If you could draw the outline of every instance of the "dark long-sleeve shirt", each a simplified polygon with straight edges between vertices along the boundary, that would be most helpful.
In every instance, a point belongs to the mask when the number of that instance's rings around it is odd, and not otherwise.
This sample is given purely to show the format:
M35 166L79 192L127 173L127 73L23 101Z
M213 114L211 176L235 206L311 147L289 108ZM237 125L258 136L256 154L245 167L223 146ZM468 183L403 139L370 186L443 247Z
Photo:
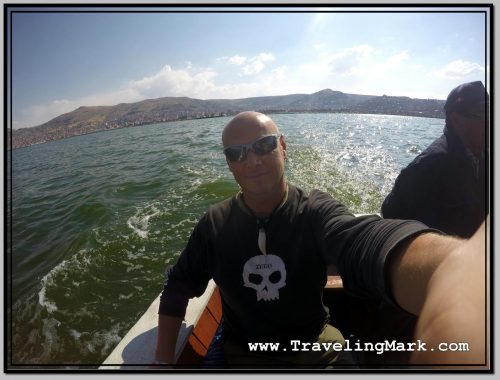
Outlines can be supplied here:
M282 207L272 215L266 226L266 255L262 254L258 246L258 228L255 217L251 215L240 198L234 197L211 207L195 228L186 247L175 266L170 270L161 299L160 314L183 316L188 299L202 294L210 278L220 287L226 333L238 341L287 341L291 339L309 339L317 334L330 316L322 301L322 292L327 278L326 265L333 264L337 266L346 289L356 294L393 300L386 285L385 264L388 256L398 244L409 237L428 230L427 226L411 221L384 220L375 215L356 217L349 212L347 208L322 191L314 191L308 196L300 189L289 185L288 199Z

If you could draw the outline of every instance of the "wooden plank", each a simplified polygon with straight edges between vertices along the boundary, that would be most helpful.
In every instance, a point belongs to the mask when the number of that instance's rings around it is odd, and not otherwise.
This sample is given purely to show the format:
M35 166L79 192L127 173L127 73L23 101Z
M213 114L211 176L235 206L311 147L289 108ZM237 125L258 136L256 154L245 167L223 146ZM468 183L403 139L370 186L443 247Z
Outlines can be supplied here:
M220 323L220 322L222 318L222 307L220 295L218 286L216 287L207 305L207 307L217 322Z
M222 317L222 309L219 291L220 290L216 287L200 317L196 324L188 341L177 362L180 367L177 368L190 367L201 367L203 364L203 360L218 327Z
M200 318L193 331L192 335L195 335L205 348L208 349L209 346L213 337L214 336L219 324L212 315L208 309L205 309L202 314Z

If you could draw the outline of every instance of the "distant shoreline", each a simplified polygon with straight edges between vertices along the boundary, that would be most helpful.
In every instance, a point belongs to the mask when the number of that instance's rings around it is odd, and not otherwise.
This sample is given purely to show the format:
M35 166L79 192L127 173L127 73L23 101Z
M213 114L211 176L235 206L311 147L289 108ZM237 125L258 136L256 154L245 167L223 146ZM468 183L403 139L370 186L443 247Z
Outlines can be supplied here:
M206 100L184 97L167 97L145 100L133 103L122 103L110 106L82 106L70 112L59 116L39 126L11 130L11 141L8 141L8 149L14 149L91 133L122 128L156 124L173 121L192 120L235 115L241 111L252 110L270 114L319 113L377 114L419 117L444 118L444 100L430 99L417 99L401 96L378 96L351 94L325 89L312 94L296 94L235 99L210 99Z
M12 135L8 136L9 138L7 150L14 150L21 149L56 141L64 140L76 137L98 133L106 132L114 130L140 127L148 125L153 125L183 121L192 120L211 119L232 116L236 115L237 113L227 114L202 117L190 117L158 122L121 126L113 128L95 130L84 133L76 134L59 138L56 138L49 140L35 142L31 144L19 146L11 147ZM405 117L418 117L427 118L444 119L444 117L431 116L418 114L405 114L403 113L399 114L377 113L334 111L317 110L309 111L290 111L270 110L264 112L267 114L315 114L319 113L328 114L328 113L335 114L342 114L361 115L359 114L374 115L398 116ZM7 132L14 131L9 129Z

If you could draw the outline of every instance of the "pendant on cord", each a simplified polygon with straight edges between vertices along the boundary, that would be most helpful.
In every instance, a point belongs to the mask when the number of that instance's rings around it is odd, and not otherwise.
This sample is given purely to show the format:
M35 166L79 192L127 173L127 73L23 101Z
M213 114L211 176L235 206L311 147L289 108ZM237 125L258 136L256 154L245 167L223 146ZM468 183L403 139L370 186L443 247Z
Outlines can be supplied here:
M258 246L263 255L267 255L266 248L266 236L265 231L263 227L261 227L259 228L258 241Z

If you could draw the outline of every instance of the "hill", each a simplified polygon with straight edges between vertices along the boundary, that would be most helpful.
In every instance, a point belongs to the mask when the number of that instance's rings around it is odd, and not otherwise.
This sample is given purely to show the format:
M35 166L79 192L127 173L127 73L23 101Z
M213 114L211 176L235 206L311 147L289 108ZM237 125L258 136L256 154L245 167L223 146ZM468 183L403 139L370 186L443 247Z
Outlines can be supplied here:
M13 149L84 134L113 129L179 120L233 115L241 111L252 110L269 113L318 112L334 112L401 115L444 118L443 100L425 99L414 99L405 97L358 95L327 89L311 94L297 94L236 99L219 99L203 100L184 97L167 97L146 100L134 103L123 103L112 106L81 107L71 112L59 116L39 126L12 130L12 145Z

